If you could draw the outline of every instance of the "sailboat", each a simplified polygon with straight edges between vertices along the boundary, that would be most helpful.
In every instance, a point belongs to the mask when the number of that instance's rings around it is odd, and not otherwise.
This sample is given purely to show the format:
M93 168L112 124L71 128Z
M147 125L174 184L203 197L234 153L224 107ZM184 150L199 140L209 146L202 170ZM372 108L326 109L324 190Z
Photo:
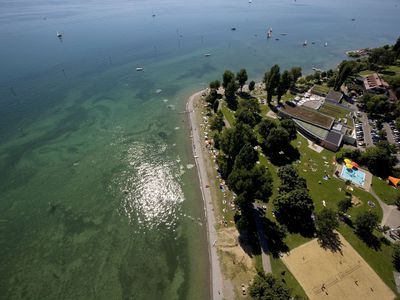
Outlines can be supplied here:
M305 40L303 44L303 46L307 46L307 40Z
M324 47L327 47L328 45L327 41L326 43L325 41Z
M59 32L56 33L58 34L56 34L58 38L61 38L62 36L63 35Z

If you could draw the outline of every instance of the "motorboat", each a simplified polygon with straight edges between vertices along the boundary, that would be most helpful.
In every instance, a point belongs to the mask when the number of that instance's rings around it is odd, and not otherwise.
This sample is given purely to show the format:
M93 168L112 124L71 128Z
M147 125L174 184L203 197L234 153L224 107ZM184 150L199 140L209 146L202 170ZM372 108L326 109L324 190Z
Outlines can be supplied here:
M145 69L142 67L138 67L137 66L136 71L142 71Z

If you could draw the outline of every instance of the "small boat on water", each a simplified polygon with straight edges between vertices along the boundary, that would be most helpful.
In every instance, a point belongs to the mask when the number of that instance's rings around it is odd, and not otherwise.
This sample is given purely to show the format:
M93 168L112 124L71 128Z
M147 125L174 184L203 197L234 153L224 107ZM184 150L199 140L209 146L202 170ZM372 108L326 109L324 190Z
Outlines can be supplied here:
M326 43L325 41L324 47L327 47L328 45L327 41Z
M280 33L280 35L284 36L288 35L288 33Z
M251 4L252 2L252 0L250 0L247 2Z
M303 46L307 46L307 40L305 40L303 44Z
M56 34L58 38L61 38L62 37L62 33L58 32Z
M205 57L208 57L212 55L209 53L204 54Z
M142 67L138 67L137 66L136 71L142 71L145 69Z
M232 26L231 31L236 31L236 29L237 28L233 27Z
M267 32L267 38L271 38L272 36L272 28L269 28Z

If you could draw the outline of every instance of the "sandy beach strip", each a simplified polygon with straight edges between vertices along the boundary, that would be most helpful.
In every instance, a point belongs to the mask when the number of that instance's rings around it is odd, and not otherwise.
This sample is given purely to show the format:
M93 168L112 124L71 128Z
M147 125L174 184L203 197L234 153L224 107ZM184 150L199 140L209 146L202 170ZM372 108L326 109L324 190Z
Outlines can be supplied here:
M227 299L228 294L224 296L224 281L218 256L216 244L217 242L216 219L210 188L206 188L206 186L211 186L207 173L205 158L205 154L202 150L203 143L200 132L200 126L201 120L198 121L195 110L201 109L201 96L206 90L202 90L190 96L186 106L187 111L191 128L192 144L192 148L197 168L202 196L204 203L204 208L206 217L207 227L208 246L209 254L211 283L211 295L213 300L223 299Z

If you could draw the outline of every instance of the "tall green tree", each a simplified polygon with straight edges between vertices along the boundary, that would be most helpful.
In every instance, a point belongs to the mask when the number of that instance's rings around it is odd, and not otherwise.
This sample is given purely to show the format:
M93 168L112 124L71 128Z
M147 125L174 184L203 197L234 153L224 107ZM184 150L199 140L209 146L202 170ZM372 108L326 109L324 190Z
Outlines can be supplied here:
M265 149L273 155L276 155L278 152L283 151L289 147L290 141L289 135L287 131L281 127L279 127L271 129L269 134L265 141Z
M290 75L289 71L285 70L280 77L280 78L277 89L277 98L278 104L280 101L282 96L287 92L291 85L292 80L292 76Z
M331 235L334 230L338 229L339 225L339 222L335 211L329 208L324 208L316 215L316 219L315 224L318 235L323 237Z
M312 226L312 222L311 215L314 209L314 205L312 200L307 190L303 188L299 189L296 189L289 192L280 194L274 201L274 206L277 211L277 219L280 223L284 224L288 227L289 231L296 232L305 230L309 230Z
M221 143L221 149L228 158L233 163L236 157L239 153L243 146L248 143L254 146L258 143L255 135L252 129L249 125L238 122L234 127L230 128L226 128L222 131L220 145Z
M237 73L236 78L239 84L240 88L241 92L244 85L248 79L248 75L247 74L246 69L242 69Z
M221 85L219 80L213 80L215 81L211 81L209 84L210 89L218 90L219 89Z
M375 212L365 211L358 214L355 220L355 225L357 234L361 237L365 239L369 239L372 235L374 229L378 224L379 217L378 216Z
M292 299L290 289L283 283L275 278L272 274L258 273L254 279L252 284L250 285L248 290L251 297L256 300L287 300Z
M289 135L289 139L292 140L296 139L297 135L296 126L293 120L291 119L283 119L282 121L281 119L280 126L283 128L287 131Z
M292 82L295 83L296 83L298 79L302 76L302 71L301 67L292 67L290 71L290 73L292 77Z
M267 92L267 101L270 105L272 98L279 84L280 76L280 69L279 65L275 65L273 66L272 66L269 72L265 73L264 77L265 89Z
M228 70L225 70L224 74L223 72L223 80L222 84L223 88L225 88L226 89L229 83L235 81L235 75L232 71Z
M228 83L225 89L225 95L228 108L235 110L237 109L237 105L236 92L238 88L237 83L234 81L232 81Z
M300 177L297 171L293 166L294 165L286 165L279 168L277 174L280 179L281 183L279 190L280 193L286 193L296 189L307 189L307 186L306 181L304 178Z
M342 214L347 212L352 206L351 198L349 197L347 197L341 200L337 203L338 208L338 212Z
M265 118L261 120L261 121L258 125L258 132L262 138L264 142L265 142L270 132L273 128L277 128L277 124L273 121Z
M211 130L216 130L219 132L221 132L222 128L225 126L223 114L221 110L218 110L216 114L211 118L210 126Z
M352 74L352 67L351 62L345 61L344 61L340 64L338 74L334 85L334 89L337 91L341 90L340 89L340 88L347 78L349 76Z

